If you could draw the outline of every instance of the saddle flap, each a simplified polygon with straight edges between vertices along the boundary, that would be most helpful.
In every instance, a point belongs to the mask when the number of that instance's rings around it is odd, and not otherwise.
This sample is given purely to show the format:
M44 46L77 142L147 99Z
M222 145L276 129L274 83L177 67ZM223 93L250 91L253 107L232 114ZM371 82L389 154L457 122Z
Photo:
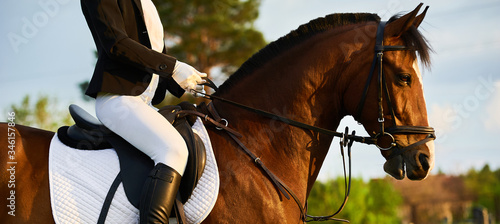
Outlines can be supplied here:
M192 193L202 173L205 166L206 157L205 148L203 143L199 136L192 131L191 127L186 119L179 118L174 122L174 126L184 139L187 145L189 152L189 156L187 162L186 169L182 177L180 186L180 190L181 202L184 203L188 200Z
M112 145L118 155L120 167L120 171L122 178L123 185L127 198L131 203L134 207L139 208L139 204L143 186L146 179L149 173L154 167L154 162L145 154L130 144L122 138L117 135L107 138L108 142Z

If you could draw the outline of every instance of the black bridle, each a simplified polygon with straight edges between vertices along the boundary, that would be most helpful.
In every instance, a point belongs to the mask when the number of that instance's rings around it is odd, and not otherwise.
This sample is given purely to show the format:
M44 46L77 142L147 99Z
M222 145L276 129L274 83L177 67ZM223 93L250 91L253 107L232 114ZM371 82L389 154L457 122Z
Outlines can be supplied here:
M195 112L197 116L204 117L206 121L210 121L217 126L218 131L224 129L250 158L266 173L273 183L283 194L286 198L290 199L290 196L295 200L301 211L301 218L304 222L333 220L337 221L350 222L346 220L333 218L336 215L341 212L347 201L351 187L351 147L354 141L367 144L374 144L381 150L393 150L387 158L389 159L399 155L408 150L436 139L433 127L423 126L396 126L395 115L383 71L382 60L384 51L395 51L412 50L405 46L384 46L383 41L384 31L386 22L380 22L377 31L376 37L375 54L361 100L357 108L357 117L360 119L366 99L369 87L378 61L378 114L378 121L381 130L372 137L367 137L357 136L354 131L349 135L347 126L344 133L334 131L310 125L283 117L272 113L244 105L216 96L197 91L193 91L211 100L218 100L275 120L278 120L287 124L319 133L325 134L341 138L340 145L344 168L344 176L347 177L344 156L344 147L347 147L347 154L349 158L349 179L345 181L346 190L343 202L340 207L334 214L326 216L315 216L307 215L307 206L303 206L297 196L277 177L264 165L260 158L253 154L239 139L235 131L227 127L227 120L220 118L213 107L211 114L216 119L211 119L207 115ZM398 144L393 135L397 134L427 134L426 138L405 147ZM383 108L383 94L387 99L388 105L392 118L392 126L386 129ZM381 145L381 138L387 137L391 140L388 146ZM206 85L217 91L217 87L211 80L207 79ZM226 124L220 124L222 120Z
M368 78L365 85L362 97L358 105L356 114L358 118L360 118L363 110L370 84L375 72L376 65L378 64L377 95L378 101L378 122L380 126L379 132L374 135L373 139L377 147L381 150L387 151L388 150L393 150L387 159L389 159L402 154L405 151L428 142L435 139L435 132L434 128L426 126L398 126L396 123L396 119L395 114L390 97L383 69L383 56L385 51L397 51L412 50L405 46L396 45L394 46L384 46L383 43L384 31L386 22L380 22L378 27L376 36L375 55L373 60ZM405 147L402 146L397 143L393 135L396 134L426 134L427 136L422 140ZM383 108L383 94L386 98L388 107L391 113L392 126L386 129ZM389 139L389 145L382 145L382 138Z

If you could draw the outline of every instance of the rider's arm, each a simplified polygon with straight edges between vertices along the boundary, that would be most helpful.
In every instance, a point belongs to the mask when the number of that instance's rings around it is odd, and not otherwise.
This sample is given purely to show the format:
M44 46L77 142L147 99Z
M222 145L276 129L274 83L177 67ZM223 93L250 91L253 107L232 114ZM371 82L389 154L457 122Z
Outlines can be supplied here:
M155 73L165 78L171 78L176 61L175 58L155 51L130 38L125 31L125 26L120 9L116 0L81 0L83 12L90 21L95 31L93 35L97 36L96 44L102 45L100 46L110 58L125 63L130 64L138 68L151 73Z

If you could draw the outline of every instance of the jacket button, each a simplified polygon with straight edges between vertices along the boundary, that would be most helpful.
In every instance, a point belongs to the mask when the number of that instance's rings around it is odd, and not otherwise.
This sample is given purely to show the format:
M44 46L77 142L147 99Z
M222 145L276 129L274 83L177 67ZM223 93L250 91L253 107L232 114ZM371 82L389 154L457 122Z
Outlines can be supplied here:
M167 65L165 64L161 64L159 67L160 70L165 70L167 67Z

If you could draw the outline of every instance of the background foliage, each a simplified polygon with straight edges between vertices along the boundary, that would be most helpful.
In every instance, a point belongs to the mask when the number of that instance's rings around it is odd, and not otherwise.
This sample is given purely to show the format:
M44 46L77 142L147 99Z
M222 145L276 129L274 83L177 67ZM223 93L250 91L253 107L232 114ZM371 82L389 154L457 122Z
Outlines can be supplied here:
M223 74L227 75L232 73L247 59L266 44L262 33L254 28L254 21L258 18L259 12L260 0L213 0L209 1L203 0L153 0L158 9L164 27L168 53L204 72L208 72L215 67L219 67Z
M388 178L365 181L359 178L353 178L349 199L343 211L334 218L348 219L352 223L475 223L484 223L484 218L494 223L499 223L500 219L500 169L493 171L486 164L481 170L471 169L464 175L455 176L440 174L429 177L425 180L418 182L405 180L399 181ZM317 180L308 198L308 215L330 215L338 209L344 197L345 189L343 176L322 182ZM484 212L487 216L478 216L477 211ZM329 223L338 223L331 220Z
M398 216L398 209L402 202L402 198L399 192L397 192L389 181L385 179L370 180L366 182L359 178L353 178L352 183L351 192L347 204L343 210L336 218L346 219L353 223L400 223L400 219ZM310 215L329 215L336 211L340 206L344 198L345 190L344 177L337 177L339 178L329 180L325 182L316 182L310 194L308 201L308 210ZM339 223L331 221L329 223Z
M56 97L52 98L46 95L40 95L36 98L34 103L30 96L27 94L19 104L13 104L9 110L15 112L15 123L23 125L36 127L42 129L53 131L55 131L61 126L67 125L71 125L73 122L67 110L59 110L57 106L57 101Z
M476 206L480 206L485 208L494 216L494 220L500 221L500 168L495 171L490 170L489 165L485 165L481 170L477 171L474 169L472 169L465 175L463 177L467 188L474 197L474 202Z

